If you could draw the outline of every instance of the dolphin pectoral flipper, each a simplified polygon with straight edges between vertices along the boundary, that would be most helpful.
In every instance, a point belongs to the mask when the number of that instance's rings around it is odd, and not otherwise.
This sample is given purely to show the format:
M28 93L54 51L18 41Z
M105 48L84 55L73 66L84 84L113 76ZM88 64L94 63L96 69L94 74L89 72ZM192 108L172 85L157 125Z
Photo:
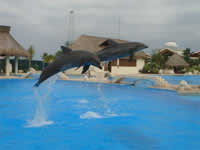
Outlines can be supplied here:
M67 54L73 51L72 50L72 49L69 48L64 46L61 46L61 47L63 54Z
M88 68L89 70L90 65L84 65L82 72L83 75L85 72L87 72Z
M34 86L34 87L38 87L39 86L39 82L37 82Z

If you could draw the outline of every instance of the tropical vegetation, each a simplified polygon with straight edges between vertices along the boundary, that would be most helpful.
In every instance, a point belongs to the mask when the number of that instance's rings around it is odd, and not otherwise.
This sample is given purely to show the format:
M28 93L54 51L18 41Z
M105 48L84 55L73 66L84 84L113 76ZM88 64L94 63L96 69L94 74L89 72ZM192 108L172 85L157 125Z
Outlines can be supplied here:
M161 53L159 52L157 52L153 54L149 60L145 65L142 71L144 73L158 73L160 69L162 69L166 68L165 64L168 58L168 56L166 55L161 55Z
M168 69L170 68L165 65L167 60L168 60L169 55L163 55L158 51L156 51L147 62L143 68L141 72L144 73L159 73L159 70L162 69ZM200 72L200 58L198 59L193 59L189 56L191 56L191 50L188 48L186 48L183 53L184 58L185 60L189 65L189 66L185 68L183 67L179 67L175 68L180 72L182 73L189 72L194 72L196 70Z
M28 57L29 63L29 69L31 66L31 62L35 54L35 50L32 44L28 49L29 55L31 56Z

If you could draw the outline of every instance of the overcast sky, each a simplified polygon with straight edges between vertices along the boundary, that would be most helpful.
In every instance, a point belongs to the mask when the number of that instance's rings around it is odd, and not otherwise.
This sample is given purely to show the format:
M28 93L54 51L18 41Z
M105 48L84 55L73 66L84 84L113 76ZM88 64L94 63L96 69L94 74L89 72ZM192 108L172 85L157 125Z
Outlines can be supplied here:
M15 38L18 41L27 49L30 45L34 45L36 53L35 59L39 59L43 52L55 53L59 48L67 39L68 24L69 11L73 9L75 11L74 18L75 27L74 38L75 39L82 34L86 34L105 37L118 38L119 17L120 15L120 38L126 40L143 42L149 45L151 49L155 48L159 48L163 46L165 42L173 41L177 43L181 49L188 47L195 51L200 49L200 18L199 20L200 12L200 0L107 0L103 1L97 0L0 0L0 24L12 26L11 33Z

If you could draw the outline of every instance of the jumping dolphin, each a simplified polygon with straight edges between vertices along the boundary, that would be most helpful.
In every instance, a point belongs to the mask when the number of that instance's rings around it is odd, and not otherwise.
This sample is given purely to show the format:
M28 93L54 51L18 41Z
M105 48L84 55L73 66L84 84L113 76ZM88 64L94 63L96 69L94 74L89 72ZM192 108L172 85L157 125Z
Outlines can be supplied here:
M99 56L100 61L109 61L116 60L116 59L129 56L129 61L132 61L135 53L146 48L148 48L148 46L142 43L137 42L133 42L121 43L120 44L114 41L109 39L110 40L107 40L99 46L103 46L103 44L109 45L107 47L97 52L98 58Z
M59 72L66 71L64 70L70 69L75 67L79 67L83 66L83 70L82 73L84 73L89 69L90 65L93 65L101 69L102 69L99 58L94 54L90 52L86 51L78 50L74 51L73 50L67 47L61 46L62 52L59 56L56 57L54 61L47 66L42 72L38 81L35 85L37 87L44 81L49 78L49 77L54 75Z

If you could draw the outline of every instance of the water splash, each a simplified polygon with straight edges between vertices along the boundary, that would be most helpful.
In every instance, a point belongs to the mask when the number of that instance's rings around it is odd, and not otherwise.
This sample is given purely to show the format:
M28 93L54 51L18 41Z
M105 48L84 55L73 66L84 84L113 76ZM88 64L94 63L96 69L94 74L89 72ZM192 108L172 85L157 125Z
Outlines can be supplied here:
M108 99L105 97L103 92L102 91L102 87L101 89L102 84L98 83L100 84L97 84L97 90L99 94L100 100L101 100L103 104L102 104L105 111L104 113L107 114L113 114L109 106L109 99Z
M81 115L80 116L81 119L95 119L93 118L98 119L102 118L104 117L95 112L89 111Z
M89 111L85 113L81 115L80 114L80 119L97 119L110 118L117 117L121 116L119 117L124 116L128 116L124 114L119 115L112 113L106 114L102 114L102 115L96 112L90 111Z
M37 101L36 111L33 119L34 120L28 121L28 125L25 127L39 127L47 125L53 124L53 121L48 121L48 116L45 109L45 103L48 99L48 97L50 94L52 92L54 83L56 82L57 76L55 76L51 77L51 78L47 80L47 84L44 85L46 85L45 87L46 91L44 92L47 92L43 95L40 95L39 90L39 88L34 87L34 94Z
M87 104L88 102L88 100L84 99L83 99L78 102L82 104Z

